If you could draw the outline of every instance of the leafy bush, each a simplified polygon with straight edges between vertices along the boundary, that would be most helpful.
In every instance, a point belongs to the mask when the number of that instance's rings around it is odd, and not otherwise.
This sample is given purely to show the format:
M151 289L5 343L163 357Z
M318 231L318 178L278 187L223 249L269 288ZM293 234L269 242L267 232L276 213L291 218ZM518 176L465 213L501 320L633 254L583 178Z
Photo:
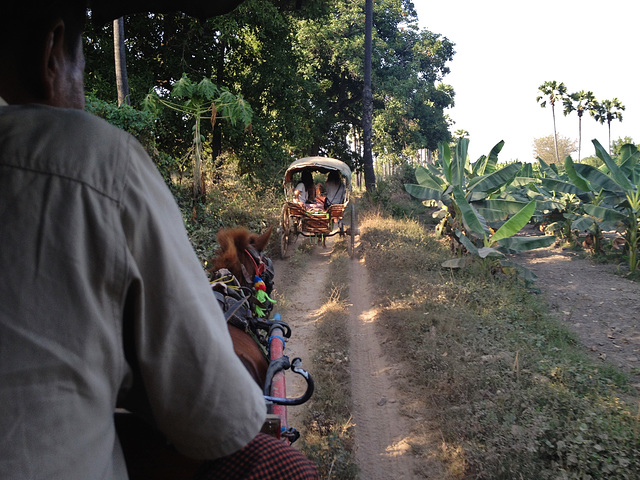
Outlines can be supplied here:
M93 114L102 118L113 125L126 131L138 139L147 151L155 151L154 128L154 116L148 112L138 110L128 105L117 106L116 104L103 101L93 95L89 95L86 99L85 110Z

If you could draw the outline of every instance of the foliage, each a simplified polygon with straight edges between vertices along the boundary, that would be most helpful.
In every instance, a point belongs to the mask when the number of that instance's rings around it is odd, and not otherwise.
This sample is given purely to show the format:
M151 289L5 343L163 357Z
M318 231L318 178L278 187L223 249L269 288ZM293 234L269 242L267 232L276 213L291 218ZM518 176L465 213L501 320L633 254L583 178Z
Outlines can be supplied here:
M120 106L99 99L94 94L89 94L86 100L85 109L89 112L99 116L113 125L126 131L134 136L139 141L156 164L162 176L168 184L172 184L172 176L176 173L182 177L185 170L181 162L170 155L157 149L157 130L156 117L147 110L140 110L125 104Z
M582 126L582 118L585 111L592 113L598 104L592 91L581 91L572 93L563 98L564 109L563 112L565 116L574 111L576 111L578 116L579 121L578 154L578 161L581 160Z
M482 156L475 163L470 164L467 153L469 140L465 138L459 138L453 155L447 143L441 143L438 164L416 169L417 184L406 184L405 189L418 199L442 201L443 207L440 213L442 219L436 231L458 242L470 253L482 259L504 257L504 253L543 247L553 242L553 237L528 238L515 236L529 221L536 211L536 200L525 200L508 194L507 189L524 168L519 161L497 168L498 156L504 142L499 142L487 156ZM467 263L465 257L446 262L445 266L459 268ZM499 265L510 266L510 262L501 259ZM533 278L532 273L524 271L526 278Z
M418 216L425 219L425 221L433 221L430 215L431 209L422 202L408 194L404 188L404 184L411 184L416 183L415 170L415 166L407 163L404 163L397 166L395 171L392 175L379 179L376 184L376 191L372 194L367 195L361 200L365 203L379 205L389 212L393 215L401 218Z
M85 110L102 118L113 125L126 131L138 139L149 152L155 149L154 122L155 118L150 112L138 110L126 104L121 106L101 100L91 93L86 97Z
M206 189L206 198L193 199L190 186L170 181L169 185L181 210L187 232L197 254L203 264L214 256L217 249L216 237L219 229L240 226L244 226L251 231L262 232L271 225L277 227L283 199L279 190L254 184L248 178L234 176L237 166L231 162L221 165L221 178L217 183L210 182ZM267 251L267 255L274 256L279 250L277 235L272 235Z
M640 449L637 442L637 396L627 387L625 375L587 359L575 336L544 310L544 302L516 283L501 277L484 276L474 269L448 275L442 275L439 265L447 255L447 248L412 220L392 219L383 214L370 212L360 215L361 239L367 268L372 278L384 278L385 282L373 282L379 301L380 337L389 339L385 346L394 359L401 359L423 375L409 375L401 385L420 401L411 404L411 412L433 431L441 432L440 457L451 464L449 478L504 479L533 478L544 480L597 478L620 479L636 478L632 467L640 457ZM423 461L428 461L434 450L419 447L430 440L425 433L424 438L413 434L411 441L415 451L423 451Z
M193 169L193 178L194 196L198 197L203 190L203 173L202 168L203 136L201 130L201 120L209 120L213 129L218 118L228 120L233 126L240 120L245 127L249 126L253 115L251 108L244 100L241 95L235 95L225 88L219 88L206 77L197 83L192 82L184 73L182 78L173 85L170 95L165 98L152 91L145 100L145 107L156 114L162 106L178 112L182 116L194 121L192 147L194 164Z
M582 204L585 214L574 221L578 225L592 229L597 238L600 231L605 228L615 228L624 232L630 272L634 272L638 266L638 251L640 247L640 240L638 219L640 212L640 152L634 145L629 144L622 147L618 163L610 156L597 140L593 140L597 155L604 163L606 168L596 169L587 165L574 165L570 157L565 160L567 171L573 185L590 195L591 202Z
M233 160L241 175L249 174L261 182L276 183L291 159L314 154L324 154L344 160L357 170L361 158L347 139L361 138L361 118L363 30L364 5L346 0L297 2L273 0L246 0L231 13L203 21L180 14L131 15L125 18L127 65L132 104L139 107L150 89L164 97L185 72L189 78L211 78L215 84L241 94L254 112L249 134L223 123L204 139L203 148L212 154L214 168L222 161ZM418 28L416 13L409 1L385 0L375 3L374 62L373 78L375 97L374 114L377 119L374 133L380 152L395 161L405 159L418 149L449 138L448 124L443 110L453 104L453 90L440 82L449 71L445 64L454 56L453 44L439 35ZM111 26L98 29L90 23L86 38L86 86L99 98L115 102L116 97ZM156 127L157 148L170 157L183 158L191 143L192 126L179 116L165 111L159 115Z
M560 163L560 158L557 143L556 116L555 118L555 105L556 101L563 101L563 100L567 94L567 89L564 83L555 81L547 81L538 87L541 95L537 97L537 101L542 108L546 108L548 101L552 111L553 123L553 134L556 158L556 162Z
M554 164L558 163L556 160L555 144L556 145L553 135L534 139L533 148L534 146L534 157L542 159L546 164ZM557 146L559 158L562 160L576 151L576 142L568 137L558 136L557 141Z
M592 111L592 114L595 120L602 124L606 121L607 123L609 134L609 141L608 150L611 154L611 122L614 120L622 121L622 114L621 112L625 110L625 106L616 98L612 100L604 100L601 102L596 102Z
M612 152L610 153L614 157L618 157L621 153L622 147L628 144L634 145L638 148L638 145L635 145L633 139L627 136L623 138L621 137L613 141L611 147Z

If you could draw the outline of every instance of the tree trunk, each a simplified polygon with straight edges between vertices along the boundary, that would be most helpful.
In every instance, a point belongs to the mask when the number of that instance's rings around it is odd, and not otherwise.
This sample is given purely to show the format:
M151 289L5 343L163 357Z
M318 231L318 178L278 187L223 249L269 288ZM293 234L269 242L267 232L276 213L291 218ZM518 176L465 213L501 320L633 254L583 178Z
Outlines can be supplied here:
M126 53L124 41L125 37L124 32L124 25L123 16L113 21L114 54L116 79L118 100L118 106L125 104L130 105L130 98L128 80L126 65Z
M212 174L214 183L217 183L220 177L220 172L222 165L222 159L220 156L222 152L222 132L220 127L213 129L211 145L212 153L212 163L213 169ZM223 41L219 42L215 68L217 85L225 85L225 63L224 61L227 43Z
M579 136L578 155L578 162L582 161L581 160L581 124L583 112L583 110L578 110L579 122Z
M201 151L202 149L201 145L200 124L200 119L201 118L197 117L194 135L194 143L195 153L193 173L193 194L194 198L199 198L202 193L202 173L201 175L202 165Z
M365 44L364 67L363 117L363 131L364 153L363 162L365 185L366 191L370 193L375 192L375 175L373 166L372 145L372 134L373 106L371 82L372 31L373 0L365 0L366 5L365 20Z
M553 102L551 103L552 109L553 122L554 136L554 144L556 157L556 161L558 164L560 163L559 156L557 141L557 137L556 122L554 106Z

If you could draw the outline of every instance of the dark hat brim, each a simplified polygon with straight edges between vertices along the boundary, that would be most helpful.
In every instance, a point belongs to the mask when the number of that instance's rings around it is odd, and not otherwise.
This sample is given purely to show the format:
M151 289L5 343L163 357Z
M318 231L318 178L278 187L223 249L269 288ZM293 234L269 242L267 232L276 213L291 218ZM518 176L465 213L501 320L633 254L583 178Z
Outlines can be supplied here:
M194 17L203 19L221 15L228 13L237 7L244 0L89 0L89 5L91 9L94 23L101 25L125 15L140 13L159 13L182 12Z

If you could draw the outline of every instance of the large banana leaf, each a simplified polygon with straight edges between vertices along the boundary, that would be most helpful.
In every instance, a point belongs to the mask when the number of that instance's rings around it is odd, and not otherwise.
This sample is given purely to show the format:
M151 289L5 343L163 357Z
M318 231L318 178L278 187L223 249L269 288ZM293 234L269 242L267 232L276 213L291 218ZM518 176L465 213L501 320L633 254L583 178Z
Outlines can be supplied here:
M592 191L591 187L587 181L581 176L577 173L575 169L574 164L570 156L565 157L565 169L567 174L574 185L584 192L588 192Z
M500 246L513 251L518 252L547 247L555 242L555 236L535 236L531 237L519 236L515 237L513 236L500 240L498 243Z
M450 148L447 142L439 142L438 146L439 150L439 158L442 164L443 174L446 180L449 184L453 184L452 179L451 153Z
M451 165L451 184L455 186L463 186L465 181L465 173L468 160L468 148L469 140L465 138L460 138L456 145L456 150L455 159L452 160Z
M469 182L468 189L470 191L477 191L490 192L509 183L514 179L516 175L521 169L522 165L519 161L515 163L510 164L492 173L475 178Z
M444 190L445 183L442 179L435 175L434 175L428 170L421 166L419 166L415 172L416 178L419 184L426 187L437 189Z
M623 213L613 209L598 205L590 204L585 203L583 206L584 211L589 215L596 218L600 221L611 223L623 223L629 217Z
M631 190L633 189L633 185L624 173L598 141L594 139L592 142L596 149L596 155L602 160L603 160L609 170L611 178L625 191Z
M617 192L622 193L623 189L609 176L598 169L590 165L581 163L576 163L574 167L576 171L580 176L588 181L594 191L601 189L612 192Z
M476 210L468 203L460 186L455 186L453 189L453 196L457 206L462 216L463 224L468 231L476 234L481 238L486 238L490 233L486 224L486 220L480 216Z
M470 203L475 203L481 201L485 199L489 196L489 193L482 191L474 191L467 194L467 201Z
M488 223L492 223L499 222L503 221L507 219L510 213L500 209L484 208L476 205L476 209L479 214L483 216Z
M537 280L537 276L530 270L520 265L515 262L508 260L503 260L500 262L504 271L507 273L512 270L517 272L519 276L528 282L534 282Z
M498 159L498 155L502 149L505 143L504 140L502 140L495 145L494 145L487 158L484 174L493 173L497 168Z
M508 220L491 236L490 243L492 244L505 238L513 236L517 233L527 224L534 213L536 208L536 201L532 200L517 213Z
M571 222L571 229L581 231L587 231L591 229L597 220L590 216L586 215L584 216L577 216L577 218Z
M470 253L477 256L479 255L478 249L468 237L464 233L459 230L455 230L455 236L466 249Z
M440 169L434 164L430 164L430 163L426 165L429 172L430 172L433 177L442 180L442 183L445 184L444 177L444 173L442 168L440 165Z
M533 169L533 165L530 163L524 163L521 170L517 176L522 177L532 177L534 176Z
M510 184L511 187L522 187L535 185L541 182L540 178L535 177L519 176L516 176Z
M474 162L473 170L473 174L477 176L481 176L487 174L493 173L496 169L497 164L498 160L498 155L502 149L505 142L501 139L492 149L488 156L481 156L475 164Z
M518 213L529 202L524 202L511 199L488 199L478 203L479 208L495 210L504 212L508 215L512 215Z
M484 154L480 156L477 161L472 164L472 176L474 177L481 176L489 172L485 172L487 163L487 158Z
M625 144L621 147L619 155L620 163L620 168L633 184L638 184L638 177L640 177L640 164L637 162L640 158L640 152L634 144Z
M542 184L546 189L557 192L571 194L580 194L585 192L572 183L569 183L564 181L548 178L542 178Z
M435 188L427 187L422 185L410 184L405 184L405 190L411 195L419 199L424 200L435 200L442 201L443 197L443 191L439 188Z
M547 178L552 178L557 179L558 177L558 172L553 169L548 164L538 157L538 160L541 171Z

